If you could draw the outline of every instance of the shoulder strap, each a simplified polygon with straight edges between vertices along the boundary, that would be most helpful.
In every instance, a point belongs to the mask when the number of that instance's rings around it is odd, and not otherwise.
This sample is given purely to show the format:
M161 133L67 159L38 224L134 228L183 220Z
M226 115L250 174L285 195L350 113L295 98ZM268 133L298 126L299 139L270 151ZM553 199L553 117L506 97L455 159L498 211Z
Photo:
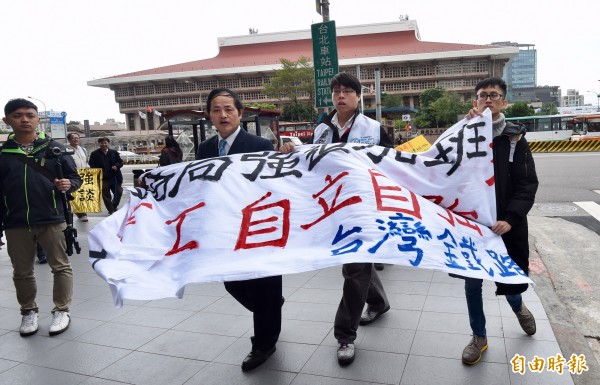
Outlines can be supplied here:
M39 173L46 177L48 179L53 183L54 183L55 176L47 169L43 167L39 164L32 158L25 156L27 155L21 154L16 154L16 159L20 161L29 166Z

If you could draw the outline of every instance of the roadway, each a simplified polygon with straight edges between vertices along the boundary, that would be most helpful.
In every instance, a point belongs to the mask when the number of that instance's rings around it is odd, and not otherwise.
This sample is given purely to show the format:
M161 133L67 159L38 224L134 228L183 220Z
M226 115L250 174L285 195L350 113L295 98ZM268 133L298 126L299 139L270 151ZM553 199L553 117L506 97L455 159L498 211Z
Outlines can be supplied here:
M536 284L536 290L543 304L564 356L574 353L587 355L591 375L585 377L574 377L575 384L600 384L600 287L598 279L600 275L600 266L597 261L600 244L600 153L564 153L542 154L534 154L540 185L534 206L529 215L531 262L531 276Z

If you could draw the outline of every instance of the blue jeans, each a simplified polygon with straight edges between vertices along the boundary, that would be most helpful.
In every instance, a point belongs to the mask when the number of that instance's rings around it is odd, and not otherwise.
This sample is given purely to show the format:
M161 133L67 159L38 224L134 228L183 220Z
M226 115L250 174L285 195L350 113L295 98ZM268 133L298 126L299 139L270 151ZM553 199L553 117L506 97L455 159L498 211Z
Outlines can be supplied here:
M483 309L482 287L483 279L465 278L465 292L469 315L470 326L474 335L486 337L486 331L485 327L486 321ZM516 295L507 295L505 296L514 313L521 310L522 298L521 293Z

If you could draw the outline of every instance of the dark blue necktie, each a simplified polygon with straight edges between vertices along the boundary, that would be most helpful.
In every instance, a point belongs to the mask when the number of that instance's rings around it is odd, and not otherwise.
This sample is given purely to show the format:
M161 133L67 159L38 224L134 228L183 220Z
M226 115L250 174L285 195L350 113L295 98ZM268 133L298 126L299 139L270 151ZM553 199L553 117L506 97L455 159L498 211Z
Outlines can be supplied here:
M226 150L226 144L227 144L226 140L220 140L219 143L218 148L219 146L219 156L225 156L227 155Z

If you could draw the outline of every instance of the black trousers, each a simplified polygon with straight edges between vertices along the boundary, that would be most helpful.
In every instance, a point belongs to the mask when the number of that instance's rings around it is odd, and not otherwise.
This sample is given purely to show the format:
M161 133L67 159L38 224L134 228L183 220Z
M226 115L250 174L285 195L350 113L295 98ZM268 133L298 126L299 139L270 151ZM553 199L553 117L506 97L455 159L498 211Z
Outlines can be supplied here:
M113 178L114 179L103 179L102 184L102 196L104 204L109 213L110 214L116 211L120 202L122 196L123 190L121 184ZM112 197L110 196L112 191Z
M242 281L233 281L224 283L226 290L241 304L247 309L253 313L254 327L254 335L251 339L253 348L264 350L269 349L275 345L278 339L281 329L282 276L275 276Z

